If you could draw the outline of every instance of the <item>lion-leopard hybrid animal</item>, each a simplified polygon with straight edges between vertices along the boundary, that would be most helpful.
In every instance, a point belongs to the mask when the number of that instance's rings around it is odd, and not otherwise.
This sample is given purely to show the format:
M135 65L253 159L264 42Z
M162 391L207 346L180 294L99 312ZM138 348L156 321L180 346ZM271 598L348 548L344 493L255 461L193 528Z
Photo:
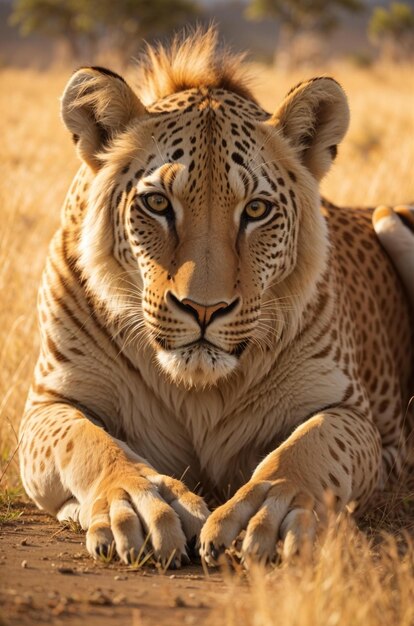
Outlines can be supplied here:
M137 93L117 74L100 67L82 67L71 78L62 97L62 116L83 162L66 199L60 227L51 244L38 300L41 350L21 427L21 471L25 489L38 506L62 519L73 518L87 531L87 548L94 557L107 552L113 541L121 561L129 562L148 539L159 561L179 566L196 545L205 561L214 566L223 550L245 529L242 552L247 557L273 560L279 538L287 558L313 540L329 491L339 512L351 504L363 511L372 496L405 462L408 436L404 426L406 407L413 390L413 321L408 298L413 296L414 237L392 209L378 208L374 233L371 210L340 208L320 200L319 182L330 167L348 125L348 104L342 88L331 77L314 78L295 86L271 116L258 105L245 83L240 58L218 52L212 29L166 48L150 48L141 68ZM199 485L217 507L211 515L202 497L193 492ZM397 260L398 274L378 237ZM400 256L400 241L405 240L407 254ZM405 223L414 221L408 208Z

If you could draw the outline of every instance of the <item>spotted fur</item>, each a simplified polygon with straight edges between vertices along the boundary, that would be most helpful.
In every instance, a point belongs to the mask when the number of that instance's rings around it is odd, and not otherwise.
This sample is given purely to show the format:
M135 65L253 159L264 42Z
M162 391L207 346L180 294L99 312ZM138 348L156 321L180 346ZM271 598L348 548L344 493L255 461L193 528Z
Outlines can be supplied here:
M213 30L169 50L151 49L141 71L141 97L119 76L101 68L82 68L71 78L62 99L62 114L83 163L66 198L61 225L51 244L39 296L41 351L21 427L21 471L26 490L38 505L61 518L78 518L87 532L87 548L95 556L115 541L117 552L126 563L142 546L148 532L157 557L179 564L201 533L201 554L211 565L244 527L247 531L243 543L244 554L272 559L280 536L288 556L313 537L327 491L333 492L338 511L353 503L362 511L375 490L399 472L406 458L408 437L404 425L406 407L413 390L413 320L403 283L371 226L372 210L340 208L319 199L318 182L329 168L348 125L348 107L342 88L331 78L318 78L296 85L272 116L257 105L243 81L239 59L217 56ZM201 497L189 491L200 484L210 502L223 503L211 516ZM407 252L401 277L413 275L414 257ZM390 236L395 251L402 231ZM401 226L408 248L413 236Z

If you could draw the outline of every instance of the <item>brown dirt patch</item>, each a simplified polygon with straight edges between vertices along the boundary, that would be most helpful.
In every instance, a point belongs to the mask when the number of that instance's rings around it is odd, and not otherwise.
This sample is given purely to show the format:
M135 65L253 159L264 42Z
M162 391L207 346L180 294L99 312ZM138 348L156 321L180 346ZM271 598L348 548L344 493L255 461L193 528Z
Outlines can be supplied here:
M359 527L365 540L361 543L354 532L339 532L316 563L307 568L276 569L270 576L268 590L262 583L264 571L252 586L243 576L224 576L219 572L210 570L206 576L201 566L192 565L177 571L160 572L151 566L136 571L115 561L108 564L93 561L86 552L84 533L74 532L18 496L3 496L0 511L0 626L30 626L40 624L59 626L207 626L252 625L261 616L263 625L280 623L274 612L275 597L278 604L287 597L287 607L283 615L302 604L307 611L296 623L315 626L312 596L326 604L319 626L328 622L328 617L340 607L344 618L337 624L359 623L354 616L361 610L361 595L369 581L366 576L374 577L372 595L379 590L392 600L389 616L384 618L383 624L412 623L395 617L400 611L399 603L411 612L412 576L410 564L413 555L414 523L414 477L411 473L400 482L405 488L398 491L379 494L368 515L360 520ZM371 621L364 621L369 626L378 623L374 598ZM391 580L400 580L400 594L396 600ZM337 582L332 590L323 591L333 575ZM349 608L352 621L347 618ZM334 604L330 608L329 597Z
M93 561L86 552L84 535L72 532L44 513L26 503L15 503L14 507L22 511L20 518L2 525L0 544L0 625L23 626L37 624L97 626L155 626L192 625L203 626L210 623L211 607L216 607L225 587L222 575L213 572L207 578L200 566L189 566L178 571L161 574L153 568L147 568L143 571L134 571L117 563L106 564ZM220 619L215 612L214 624L220 625Z

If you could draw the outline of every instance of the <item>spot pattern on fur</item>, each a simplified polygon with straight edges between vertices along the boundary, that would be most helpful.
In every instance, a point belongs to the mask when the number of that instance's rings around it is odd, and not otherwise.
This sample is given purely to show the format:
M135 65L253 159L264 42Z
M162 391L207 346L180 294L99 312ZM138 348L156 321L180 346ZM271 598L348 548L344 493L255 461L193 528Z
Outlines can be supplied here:
M237 62L229 57L223 70L215 60L213 32L185 43L182 54L150 51L140 100L121 78L101 68L82 68L73 76L62 99L63 118L71 133L78 137L77 150L85 162L71 186L64 207L61 227L52 241L38 298L42 346L21 429L21 467L25 489L38 505L64 518L72 515L88 529L87 548L95 557L113 542L125 563L142 545L147 527L156 553L165 563L174 549L176 566L185 558L185 543L201 533L201 555L214 564L221 545L227 545L247 526L243 551L273 557L278 537L286 538L286 553L294 552L306 532L311 536L315 527L312 511L330 490L339 509L354 501L362 511L375 490L398 473L406 458L405 410L412 391L413 355L413 318L403 284L371 225L372 209L340 208L319 199L318 181L329 168L348 122L345 96L336 81L321 77L296 85L273 116L257 105L242 79L229 80ZM202 499L188 491L199 483L211 501L224 502L210 517ZM182 60L195 69L178 82ZM148 201L153 194L163 210ZM184 475L187 485L170 477Z

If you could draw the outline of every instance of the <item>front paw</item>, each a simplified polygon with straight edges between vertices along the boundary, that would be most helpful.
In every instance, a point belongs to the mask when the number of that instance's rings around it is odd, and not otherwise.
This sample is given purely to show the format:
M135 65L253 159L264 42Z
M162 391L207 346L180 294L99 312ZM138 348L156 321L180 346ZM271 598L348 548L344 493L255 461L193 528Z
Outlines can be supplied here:
M275 560L279 540L283 541L282 555L286 559L309 550L313 543L316 531L317 518L314 509L314 498L288 480L250 482L245 485L227 502L214 511L207 520L201 531L200 540L200 555L210 567L217 565L221 555L239 535L242 530L246 530L241 549L242 559L247 562L251 560L266 562Z
M132 464L114 471L112 475L100 483L89 503L81 504L80 519L83 527L87 528L87 550L95 558L108 554L113 544L122 562L131 563L151 550L153 557L164 566L178 568L183 563L188 562L187 545L198 541L200 531L209 514L208 509L202 498L189 491L181 481L153 472L146 472L141 476L137 467Z

